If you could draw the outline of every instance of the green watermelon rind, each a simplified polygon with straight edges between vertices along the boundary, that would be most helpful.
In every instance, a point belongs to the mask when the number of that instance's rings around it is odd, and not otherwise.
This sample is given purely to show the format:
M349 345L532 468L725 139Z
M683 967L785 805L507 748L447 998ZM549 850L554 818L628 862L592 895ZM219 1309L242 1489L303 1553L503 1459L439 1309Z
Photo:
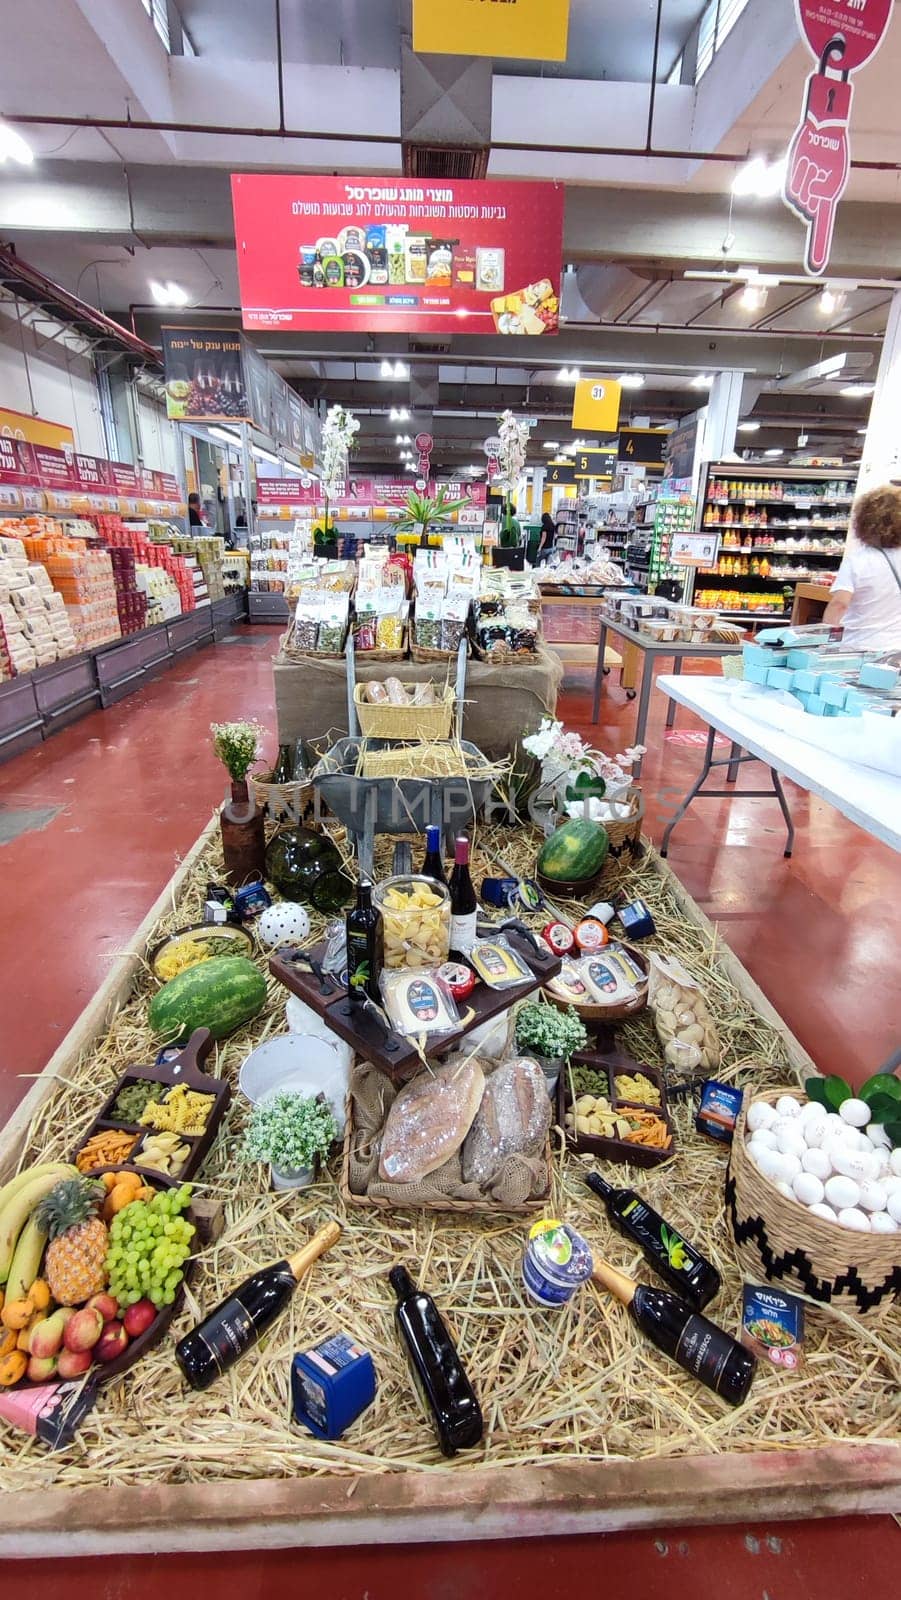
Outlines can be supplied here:
M266 979L251 961L243 957L219 957L192 967L170 980L151 1000L148 1019L152 1031L168 1043L185 1043L196 1028L208 1028L217 1041L224 1038L255 1018L264 1007L267 992Z
M601 824L584 819L572 819L556 829L543 845L538 858L538 870L545 879L565 883L574 883L591 879L599 873L606 860L609 844L607 832Z

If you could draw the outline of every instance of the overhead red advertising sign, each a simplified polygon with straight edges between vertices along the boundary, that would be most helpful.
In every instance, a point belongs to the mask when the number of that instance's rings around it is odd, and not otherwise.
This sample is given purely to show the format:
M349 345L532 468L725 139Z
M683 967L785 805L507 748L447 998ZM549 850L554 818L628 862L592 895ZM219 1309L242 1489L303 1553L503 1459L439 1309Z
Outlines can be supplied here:
M879 48L891 18L893 0L795 0L799 28L817 62L817 69L807 79L803 113L789 148L783 192L784 201L808 227L804 266L811 276L820 277L829 263L838 205L850 175L850 123L853 93L849 74L867 63Z
M387 480L359 478L339 486L330 503L334 506L398 507L406 503L412 487L410 478ZM323 503L323 490L317 479L305 485L301 480L277 478L257 478L257 501L260 506L283 505L315 507ZM487 503L487 485L464 482L437 483L432 480L427 486L429 495L434 496L439 488L443 488L451 499L468 498L472 506L484 508Z
M231 177L243 322L246 330L437 332L539 336L558 332L563 235L564 189L558 184L469 180L430 184L409 180L246 174Z
M31 445L22 441L0 435L0 484L21 487L35 486L37 482L37 475Z

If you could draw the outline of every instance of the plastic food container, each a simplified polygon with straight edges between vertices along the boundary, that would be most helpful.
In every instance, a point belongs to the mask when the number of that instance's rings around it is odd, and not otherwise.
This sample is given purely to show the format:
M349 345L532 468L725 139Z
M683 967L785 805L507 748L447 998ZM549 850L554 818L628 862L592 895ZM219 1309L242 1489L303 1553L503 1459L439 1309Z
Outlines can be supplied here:
M675 602L655 597L642 597L624 601L622 605L622 621L655 642L673 642L681 637L680 608Z
M591 1275L593 1263L590 1249L584 1238L568 1225L552 1220L543 1219L532 1226L525 1248L522 1265L523 1284L529 1297L542 1307L557 1308L565 1305L576 1291Z
M448 961L451 915L450 895L446 887L423 875L412 874L392 877L377 886L373 894L373 902L382 915L384 935L384 966L389 969L437 967ZM420 903L427 894L436 904Z
M685 642L703 643L709 641L710 635L719 620L718 613L714 610L682 605L677 608L680 631L680 638Z

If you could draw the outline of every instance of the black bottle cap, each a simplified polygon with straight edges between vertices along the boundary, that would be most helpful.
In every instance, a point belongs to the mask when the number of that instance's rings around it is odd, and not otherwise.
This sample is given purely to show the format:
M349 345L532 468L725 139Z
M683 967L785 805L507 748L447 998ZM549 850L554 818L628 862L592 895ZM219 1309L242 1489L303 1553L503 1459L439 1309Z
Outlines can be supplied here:
M404 1266L398 1265L391 1269L389 1273L389 1280L399 1300L403 1300L409 1296L416 1293L416 1287Z
M586 1183L599 1197L606 1199L613 1193L613 1186L598 1174L594 1172L591 1172L586 1175Z

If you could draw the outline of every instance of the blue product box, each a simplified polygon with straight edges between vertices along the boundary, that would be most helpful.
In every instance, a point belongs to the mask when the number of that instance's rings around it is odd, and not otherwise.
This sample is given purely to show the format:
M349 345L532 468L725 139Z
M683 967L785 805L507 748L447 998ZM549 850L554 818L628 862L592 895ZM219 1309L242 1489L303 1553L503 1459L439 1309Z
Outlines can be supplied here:
M796 691L802 691L809 694L816 694L823 674L811 670L799 669L794 672L794 687Z
M720 1142L732 1143L736 1122L742 1105L743 1093L741 1089L714 1079L704 1080L702 1087L700 1106L695 1119L696 1130Z
M844 682L828 680L822 683L820 690L820 697L829 707L843 708L851 686Z
M808 707L809 714L816 716L825 716L827 711L826 703L818 696L811 695Z
M788 651L764 648L755 643L746 642L743 646L743 659L746 665L751 663L767 667L784 666L788 659Z
M877 715L891 717L893 713L892 707L888 704L872 703L868 703L865 708L869 713Z
M794 672L784 667L771 667L767 673L766 678L767 686L776 689L791 690L794 684L795 676Z
M787 653L787 665L794 669L805 669L813 665L818 660L818 651L810 649L795 647Z
M311 1349L294 1356L291 1376L293 1420L306 1427L318 1438L333 1440L339 1438L345 1431L373 1401L378 1386L372 1356L347 1334L337 1333L322 1341Z
M874 663L864 663L860 669L859 681L862 686L877 689L892 690L897 686L899 679L898 669Z
M744 681L766 685L769 672L773 669L767 664L745 661L743 673Z

